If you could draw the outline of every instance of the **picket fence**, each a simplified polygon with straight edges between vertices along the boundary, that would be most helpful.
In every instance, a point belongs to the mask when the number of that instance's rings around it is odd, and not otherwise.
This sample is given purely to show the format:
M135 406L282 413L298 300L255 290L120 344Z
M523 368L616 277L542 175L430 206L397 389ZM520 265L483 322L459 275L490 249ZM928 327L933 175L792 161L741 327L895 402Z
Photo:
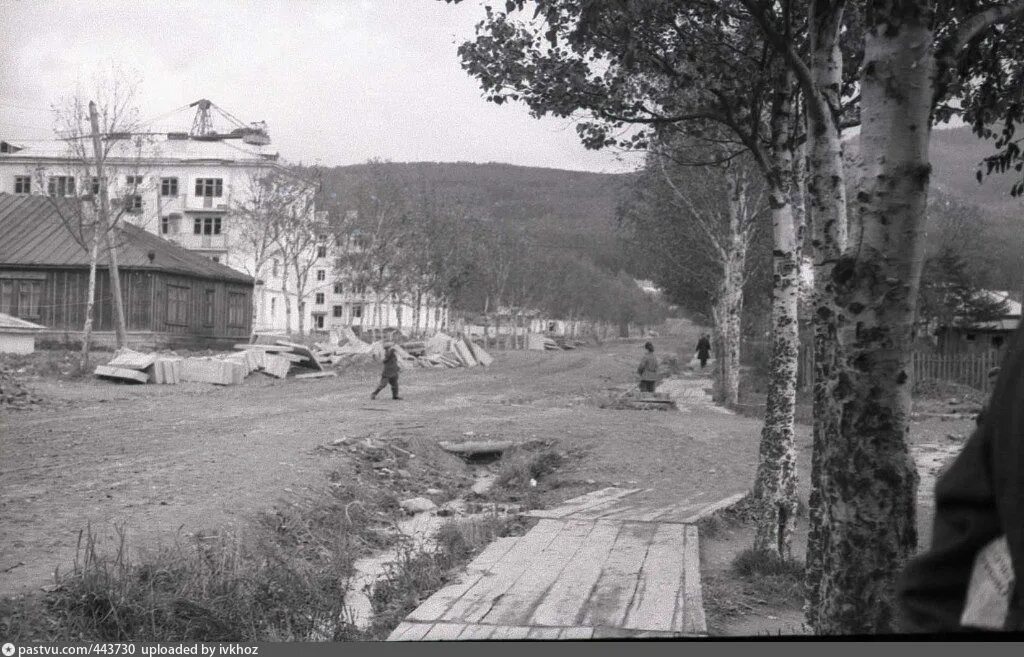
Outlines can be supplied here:
M915 351L912 356L912 379L915 385L928 381L949 382L965 385L984 392L990 392L993 381L988 374L993 368L1000 365L1002 353L997 351L962 354L945 354L922 351ZM761 340L745 340L740 350L745 362L766 369L770 358L770 342ZM798 389L809 390L813 385L813 353L810 345L801 343L799 355L798 376Z

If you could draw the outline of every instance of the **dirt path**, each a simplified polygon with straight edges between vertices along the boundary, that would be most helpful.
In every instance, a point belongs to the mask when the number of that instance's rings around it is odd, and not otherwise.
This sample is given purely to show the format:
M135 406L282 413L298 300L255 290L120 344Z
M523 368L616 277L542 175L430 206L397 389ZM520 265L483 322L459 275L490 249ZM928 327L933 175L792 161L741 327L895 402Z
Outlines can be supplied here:
M0 522L5 539L0 544L0 592L19 592L50 583L55 565L67 569L73 561L78 533L89 524L101 538L112 542L118 525L126 530L131 546L150 547L175 540L175 536L243 522L305 484L320 484L331 470L351 476L349 456L317 449L339 437L402 436L421 450L440 451L432 443L472 433L523 441L535 439L554 441L556 449L574 455L559 474L596 487L634 481L669 497L684 490L733 491L737 481L750 481L756 461L758 422L745 418L707 413L669 413L602 410L595 402L610 389L630 387L639 345L620 343L566 352L499 352L491 369L415 370L402 376L402 402L367 399L376 372L350 372L333 379L279 382L254 375L241 386L223 388L199 384L172 386L124 386L95 381L72 384L41 380L31 386L54 403L32 411L6 412L0 416ZM552 492L552 503L580 493L572 486Z

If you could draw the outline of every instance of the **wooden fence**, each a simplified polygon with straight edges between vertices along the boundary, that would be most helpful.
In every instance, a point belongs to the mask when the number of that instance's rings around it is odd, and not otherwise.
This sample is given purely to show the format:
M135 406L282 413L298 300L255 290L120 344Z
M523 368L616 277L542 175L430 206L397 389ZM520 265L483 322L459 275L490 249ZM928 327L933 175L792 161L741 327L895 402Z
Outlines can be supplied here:
M996 351L987 351L978 353L949 355L914 351L912 359L913 367L913 380L915 385L925 381L937 381L952 382L969 386L984 392L989 392L994 381L989 377L990 370L1000 365L1003 353Z
M1003 352L993 351L965 354L944 354L916 351L912 355L912 380L915 385L927 381L951 382L969 386L986 393L990 391L993 381L989 376L990 369L1000 365ZM770 357L771 345L769 341L748 339L743 342L741 353L744 362L766 373ZM809 344L801 343L799 355L798 372L798 390L810 390L813 386L813 352Z

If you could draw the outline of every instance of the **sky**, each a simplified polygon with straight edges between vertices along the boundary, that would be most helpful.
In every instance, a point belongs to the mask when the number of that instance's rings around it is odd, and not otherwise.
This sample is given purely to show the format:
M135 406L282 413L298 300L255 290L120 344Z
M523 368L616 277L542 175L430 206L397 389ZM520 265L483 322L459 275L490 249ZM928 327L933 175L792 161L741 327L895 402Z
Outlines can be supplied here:
M63 98L90 94L96 74L116 66L140 78L137 104L141 118L157 130L189 130L195 109L164 115L204 97L245 122L266 120L273 146L287 160L328 166L360 163L367 160L500 162L520 165L603 172L631 171L641 164L639 154L587 150L581 145L570 119L533 119L522 104L495 105L484 101L477 82L460 68L457 45L473 36L475 24L483 17L485 0L468 0L453 6L439 0L175 0L92 1L2 0L0 10L4 38L0 43L0 137L9 141L52 138L54 121L49 108Z

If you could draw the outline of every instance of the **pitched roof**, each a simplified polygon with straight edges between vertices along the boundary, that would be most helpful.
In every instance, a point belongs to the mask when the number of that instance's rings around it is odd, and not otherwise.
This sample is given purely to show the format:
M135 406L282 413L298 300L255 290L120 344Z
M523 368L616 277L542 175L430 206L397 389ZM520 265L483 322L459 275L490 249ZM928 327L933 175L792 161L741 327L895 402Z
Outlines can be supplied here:
M46 329L46 327L15 317L5 313L0 313L0 332L12 332L35 331Z
M58 209L48 196L0 194L0 266L9 265L28 267L87 267L89 263L88 253L74 238L61 220ZM253 284L254 278L190 251L128 223L122 223L120 231L119 266L128 269L169 271L196 277ZM68 199L60 201L70 211L75 201ZM107 257L100 255L100 264L105 266Z

